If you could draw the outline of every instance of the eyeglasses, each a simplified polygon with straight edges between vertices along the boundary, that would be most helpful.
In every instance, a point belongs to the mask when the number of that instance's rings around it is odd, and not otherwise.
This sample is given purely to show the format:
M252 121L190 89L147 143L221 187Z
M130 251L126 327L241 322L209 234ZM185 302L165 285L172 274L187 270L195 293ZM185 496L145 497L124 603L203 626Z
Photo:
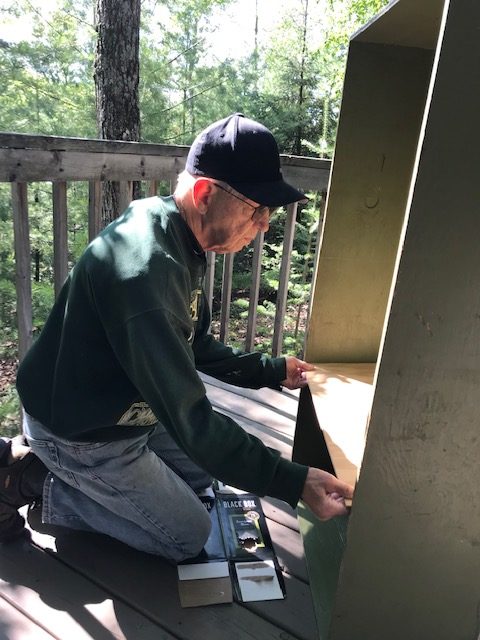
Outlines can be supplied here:
M279 207L270 207L263 205L256 206L251 204L246 200L238 196L231 190L224 187L217 182L211 182L225 192L229 194L253 209L252 219L257 219L262 217L267 213L270 219L277 211Z

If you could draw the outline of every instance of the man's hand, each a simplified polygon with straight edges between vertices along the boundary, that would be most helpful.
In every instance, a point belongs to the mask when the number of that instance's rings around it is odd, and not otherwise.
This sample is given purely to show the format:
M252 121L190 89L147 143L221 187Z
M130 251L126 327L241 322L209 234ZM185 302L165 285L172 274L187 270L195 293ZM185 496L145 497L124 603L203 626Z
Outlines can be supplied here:
M295 357L291 356L285 356L286 364L286 379L279 383L289 389L295 389L306 386L307 382L306 379L305 372L315 370L314 366Z
M311 510L320 520L324 521L336 516L345 515L347 511L344 500L353 498L353 487L339 480L334 476L322 470L315 468L309 468L302 495L302 499Z

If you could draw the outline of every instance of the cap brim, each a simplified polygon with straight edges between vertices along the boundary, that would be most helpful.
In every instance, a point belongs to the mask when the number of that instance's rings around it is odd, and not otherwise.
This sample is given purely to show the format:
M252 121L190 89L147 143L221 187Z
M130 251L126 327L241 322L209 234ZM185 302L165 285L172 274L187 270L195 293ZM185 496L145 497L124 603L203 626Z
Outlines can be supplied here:
M296 202L304 202L308 201L308 197L302 192L282 180L277 181L257 183L233 182L229 180L228 184L241 194L253 201L265 206L274 207L282 206Z

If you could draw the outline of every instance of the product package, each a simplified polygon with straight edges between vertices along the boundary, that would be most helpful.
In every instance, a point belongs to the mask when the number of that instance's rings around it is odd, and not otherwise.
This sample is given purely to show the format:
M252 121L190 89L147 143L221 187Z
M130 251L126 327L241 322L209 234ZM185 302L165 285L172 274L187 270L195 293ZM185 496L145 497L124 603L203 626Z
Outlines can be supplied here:
M285 587L280 567L273 546L260 500L257 496L233 488L217 482L211 495L201 496L202 501L210 514L212 522L212 531L204 548L198 556L178 565L179 585L179 593L182 607L188 607L231 602L235 599L240 602L247 602L285 598Z

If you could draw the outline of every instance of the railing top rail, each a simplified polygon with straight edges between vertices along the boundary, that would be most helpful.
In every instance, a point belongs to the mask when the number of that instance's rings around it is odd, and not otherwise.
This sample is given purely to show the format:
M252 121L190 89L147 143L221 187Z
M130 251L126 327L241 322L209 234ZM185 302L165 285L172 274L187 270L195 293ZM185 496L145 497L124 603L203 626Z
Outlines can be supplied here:
M170 145L116 140L112 141L82 138L75 138L0 132L0 181L11 182L15 181L116 179L126 180L156 179L177 174L183 169L189 147L184 145ZM324 190L327 185L330 169L330 160L300 156L281 154L281 165L285 178L300 188L306 190ZM76 159L69 160L70 155Z
M116 140L108 140L40 135L25 134L6 132L0 132L0 148L21 150L66 151L80 152L143 155L157 155L186 157L189 147L184 145L172 145Z

